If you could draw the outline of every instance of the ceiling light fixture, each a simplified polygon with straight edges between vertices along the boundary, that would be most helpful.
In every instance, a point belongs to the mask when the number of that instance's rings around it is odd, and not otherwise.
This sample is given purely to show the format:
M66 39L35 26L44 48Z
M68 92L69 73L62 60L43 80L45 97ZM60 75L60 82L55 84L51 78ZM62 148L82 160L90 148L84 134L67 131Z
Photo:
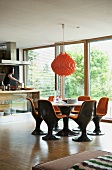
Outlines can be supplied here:
M65 52L61 52L53 61L51 64L51 67L54 72L60 76L68 76L72 74L76 69L76 64L74 60ZM64 24L62 24L63 34L63 50L64 48Z

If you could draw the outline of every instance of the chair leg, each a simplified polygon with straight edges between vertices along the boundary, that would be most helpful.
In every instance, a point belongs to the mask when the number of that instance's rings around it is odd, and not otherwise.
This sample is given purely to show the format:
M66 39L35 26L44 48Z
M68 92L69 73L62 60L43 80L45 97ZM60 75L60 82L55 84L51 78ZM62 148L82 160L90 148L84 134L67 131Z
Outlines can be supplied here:
M88 135L105 135L103 134L105 133L101 132L100 125L100 121L102 117L103 116L97 116L93 118L93 121L95 125L95 130L92 132L88 132Z
M53 130L55 131L59 131L59 127L58 123L54 126Z
M88 138L86 130L86 128L79 128L82 129L81 132L81 136L77 138L72 138L73 141L80 142L88 142L92 140L89 138Z
M45 135L46 133L41 130L40 127L41 123L43 119L39 117L37 117L36 120L36 125L35 129L32 133L32 135Z
M57 140L61 138L59 137L55 137L57 136L53 135L53 127L52 127L48 125L48 132L46 136L42 137L43 140Z

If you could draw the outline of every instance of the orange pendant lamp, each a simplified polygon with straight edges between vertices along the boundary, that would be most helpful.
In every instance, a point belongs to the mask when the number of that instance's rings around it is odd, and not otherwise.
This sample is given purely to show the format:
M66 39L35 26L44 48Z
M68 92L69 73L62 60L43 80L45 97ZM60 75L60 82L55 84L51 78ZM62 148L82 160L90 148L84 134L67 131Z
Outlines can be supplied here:
M54 72L60 76L68 76L75 72L76 68L76 64L74 60L65 52L61 52L53 61L51 64L51 67ZM63 32L63 44L64 42L64 31ZM62 24L62 25L63 31L64 29L64 24Z

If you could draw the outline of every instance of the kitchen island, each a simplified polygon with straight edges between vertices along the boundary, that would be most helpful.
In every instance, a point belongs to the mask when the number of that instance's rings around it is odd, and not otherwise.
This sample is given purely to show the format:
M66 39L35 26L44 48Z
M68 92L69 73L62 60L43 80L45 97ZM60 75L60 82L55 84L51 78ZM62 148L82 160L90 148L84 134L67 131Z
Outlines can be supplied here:
M37 107L38 109L37 100L40 99L40 91L33 89L34 90L30 90L24 89L26 90L22 90L6 91L0 91L0 112L3 112L4 110L5 109L12 108L12 104L15 103L19 102L17 101L22 101L22 100L26 101L26 97L28 97L32 98L36 109ZM23 107L27 107L27 111L30 107L30 105L28 102L26 106ZM15 108L16 106L19 107L19 104L17 104L16 103Z

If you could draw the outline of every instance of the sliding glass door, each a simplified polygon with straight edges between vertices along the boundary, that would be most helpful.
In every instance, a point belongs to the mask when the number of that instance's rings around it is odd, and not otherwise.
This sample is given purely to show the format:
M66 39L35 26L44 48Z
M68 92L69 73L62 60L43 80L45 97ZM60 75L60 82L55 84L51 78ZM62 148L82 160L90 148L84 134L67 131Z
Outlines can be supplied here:
M100 97L106 96L110 98L108 113L109 117L110 116L112 115L111 107L112 103L111 104L112 98L112 40L105 40L101 41L98 41L89 43L90 47L90 82L90 94L92 98L99 100Z

